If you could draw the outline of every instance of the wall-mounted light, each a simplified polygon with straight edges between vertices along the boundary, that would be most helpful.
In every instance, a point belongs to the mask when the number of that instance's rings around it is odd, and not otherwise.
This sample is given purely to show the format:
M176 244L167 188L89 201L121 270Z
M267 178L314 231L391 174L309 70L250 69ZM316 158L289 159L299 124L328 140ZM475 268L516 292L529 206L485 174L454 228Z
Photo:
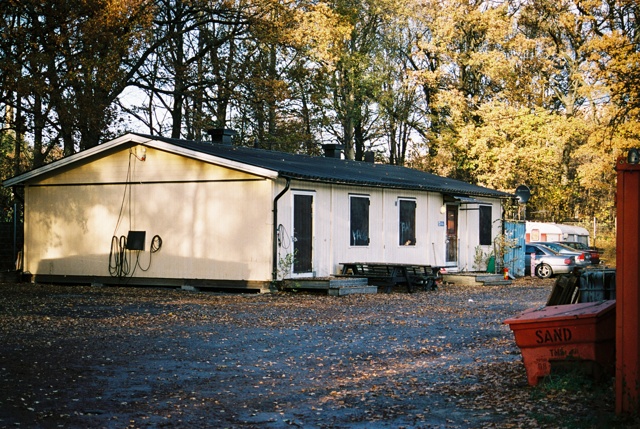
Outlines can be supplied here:
M131 153L139 160L141 161L145 161L146 159L146 147L142 145L139 145L134 148L133 149Z
M440 213L443 214L447 213L446 212L446 205L442 205L440 209Z
M627 163L630 164L638 164L640 161L640 149L635 148L629 149L627 155Z

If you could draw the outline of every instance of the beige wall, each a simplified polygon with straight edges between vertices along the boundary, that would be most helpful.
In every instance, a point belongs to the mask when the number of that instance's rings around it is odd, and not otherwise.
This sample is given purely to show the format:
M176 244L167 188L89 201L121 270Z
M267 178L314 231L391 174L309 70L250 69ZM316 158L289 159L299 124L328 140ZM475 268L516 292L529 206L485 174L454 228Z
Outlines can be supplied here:
M126 235L129 230L146 230L145 251L140 253L140 265L145 269L149 263L151 238L156 234L162 238L162 249L152 256L150 270L145 273L138 267L135 277L254 280L263 281L271 278L272 196L272 182L259 177L147 148L144 162L124 150L26 187L25 240L25 270L35 274L109 276L109 260L112 238ZM125 185L128 174L131 185Z
M41 180L37 183L42 185L57 184L112 183L125 183L130 172L132 182L148 182L161 181L165 182L180 181L213 180L231 180L250 179L256 177L242 172L191 159L140 145L135 145L130 148L122 148L107 154L102 153L100 159L90 160L80 167L76 165L63 171L57 170L53 176ZM141 161L143 154L143 148L145 160Z

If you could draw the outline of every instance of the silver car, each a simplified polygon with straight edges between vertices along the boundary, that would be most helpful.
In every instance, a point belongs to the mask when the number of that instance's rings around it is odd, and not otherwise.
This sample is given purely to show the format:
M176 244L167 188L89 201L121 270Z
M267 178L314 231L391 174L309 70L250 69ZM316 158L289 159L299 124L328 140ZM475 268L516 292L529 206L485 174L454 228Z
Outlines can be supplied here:
M561 254L543 245L535 243L527 243L525 250L525 274L531 275L532 265L535 275L541 278L549 278L554 275L570 273L576 266L574 255ZM532 264L532 254L535 257Z
M581 251L563 244L555 242L537 242L533 244L540 244L545 246L557 252L562 254L573 255L575 258L575 262L578 267L584 267L588 266L592 264L592 256L590 252L586 251Z

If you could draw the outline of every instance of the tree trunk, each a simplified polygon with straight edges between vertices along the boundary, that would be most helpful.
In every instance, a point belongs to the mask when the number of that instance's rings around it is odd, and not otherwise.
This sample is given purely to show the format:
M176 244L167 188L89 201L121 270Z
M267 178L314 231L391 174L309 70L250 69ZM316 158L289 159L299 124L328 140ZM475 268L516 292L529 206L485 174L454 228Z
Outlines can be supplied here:
M268 110L267 114L268 122L268 131L270 143L275 140L277 130L276 117L276 96L273 94L267 102L267 106ZM276 67L277 59L277 49L275 45L271 45L269 53L268 78L271 82L275 82L278 79Z
M44 165L44 161L49 150L44 151L43 136L43 131L46 118L42 111L42 97L38 94L34 94L34 107L33 111L34 127L34 135L33 166L38 167Z
M21 98L20 94L16 94L16 110L14 122L15 126L15 134L14 169L14 174L18 176L21 172L20 164L21 152L23 129L23 115L21 102Z

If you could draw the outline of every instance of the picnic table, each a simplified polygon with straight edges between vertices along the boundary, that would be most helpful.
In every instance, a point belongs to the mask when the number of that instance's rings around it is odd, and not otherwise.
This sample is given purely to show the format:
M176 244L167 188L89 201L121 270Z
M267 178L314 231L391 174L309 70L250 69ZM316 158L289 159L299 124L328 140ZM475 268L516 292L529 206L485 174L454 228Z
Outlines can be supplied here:
M437 288L436 281L439 276L439 267L433 267L429 265L393 263L349 262L347 263L341 263L343 276L363 277L368 279L369 284L377 286L384 287L386 293L390 293L392 289L395 285L406 285L408 292L412 293L419 288L423 290L434 290Z

